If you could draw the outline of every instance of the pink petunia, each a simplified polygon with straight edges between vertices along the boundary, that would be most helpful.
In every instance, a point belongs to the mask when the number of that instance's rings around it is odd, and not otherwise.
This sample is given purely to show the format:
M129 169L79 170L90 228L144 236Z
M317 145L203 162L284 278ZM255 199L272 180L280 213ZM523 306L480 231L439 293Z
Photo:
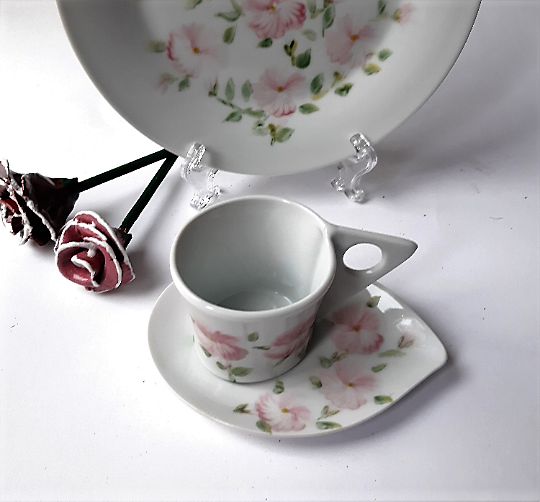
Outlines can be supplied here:
M384 339L380 332L380 322L378 312L360 304L352 304L341 308L332 314L331 318L335 325L334 329L331 336L336 348L349 354L357 354L368 355L378 350L383 343Z
M246 357L249 352L245 349L238 346L238 338L231 335L224 334L219 331L212 332L205 327L199 321L193 320L197 339L201 346L209 352L213 356L228 361L237 361Z
M327 53L332 63L336 63L353 68L361 66L365 63L366 59L365 53L362 42L369 40L373 37L374 31L371 25L360 26L353 16L343 16L336 21L334 29L327 31L325 37Z
M268 38L273 39L278 39L284 36L287 31L301 28L306 18L306 7L304 3L296 0L244 0L244 10L248 17L249 26L257 36L261 40Z
M335 363L329 368L320 372L319 378L322 385L319 390L326 398L330 402L340 409L347 409L356 410L367 402L366 394L373 390L376 386L375 378L349 359L345 359Z
M202 24L194 23L182 26L178 29L171 31L166 47L167 55L179 73L186 77L198 78L203 71L212 71L221 61L220 46L215 42L218 40L211 31Z
M271 359L281 360L293 355L296 356L300 356L305 349L309 341L315 316L311 316L311 317L282 334L277 337L272 344L269 350L265 352L265 356Z
M310 419L310 411L304 406L299 405L291 395L286 392L277 395L269 392L260 396L256 402L254 408L259 418L271 426L271 430L279 432L299 431L304 429L308 420Z
M288 70L284 70L275 68L265 70L257 82L252 84L253 96L260 108L268 114L277 117L285 116L294 113L296 109L296 105L294 99L297 96L301 96L304 90L304 86L305 78L297 72L290 74Z

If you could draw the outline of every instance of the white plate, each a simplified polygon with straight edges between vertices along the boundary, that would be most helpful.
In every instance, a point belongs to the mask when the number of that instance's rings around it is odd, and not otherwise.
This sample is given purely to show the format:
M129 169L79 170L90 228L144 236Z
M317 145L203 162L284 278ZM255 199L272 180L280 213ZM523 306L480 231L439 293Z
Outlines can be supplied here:
M205 162L220 170L252 174L287 174L315 169L340 160L354 153L349 138L360 131L375 143L409 117L438 87L458 57L473 24L481 0L314 0L58 0L59 10L74 50L97 88L126 120L155 142L183 157L193 142L204 143L211 155Z
M326 434L354 426L382 412L446 363L447 355L442 343L425 323L407 306L379 284L372 285L354 297L344 310L342 306L326 318L318 321L306 358L291 370L277 379L255 384L241 384L219 379L201 365L193 348L192 324L181 296L172 283L158 299L149 322L149 340L150 352L159 371L176 394L187 404L209 418L245 431L289 437L302 437Z

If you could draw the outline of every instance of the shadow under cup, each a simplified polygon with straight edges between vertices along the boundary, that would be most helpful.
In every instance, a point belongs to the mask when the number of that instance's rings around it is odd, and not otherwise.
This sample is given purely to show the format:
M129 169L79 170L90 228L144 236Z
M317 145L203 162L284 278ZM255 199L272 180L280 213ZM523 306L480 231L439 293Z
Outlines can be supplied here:
M177 239L172 258L180 279L195 296L212 305L238 311L264 311L278 309L301 301L313 293L320 293L321 298L332 282L335 266L335 254L324 222L304 207L286 201L250 198L232 201L207 210L189 223Z

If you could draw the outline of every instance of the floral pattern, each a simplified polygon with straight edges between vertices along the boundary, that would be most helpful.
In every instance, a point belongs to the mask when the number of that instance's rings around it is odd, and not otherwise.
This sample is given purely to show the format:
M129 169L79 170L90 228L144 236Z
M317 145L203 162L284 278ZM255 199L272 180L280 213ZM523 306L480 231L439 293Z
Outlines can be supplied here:
M341 409L346 409L355 410L367 403L367 394L376 388L376 382L375 377L360 366L349 360L341 360L328 369L323 369L319 374L319 379L321 386L319 390L326 398L332 404Z
M291 356L302 358L305 354L311 334L315 316L313 315L305 321L300 323L291 329L278 336L270 346L266 347L257 347L255 348L266 350L265 355L268 358L278 360L278 364Z
M332 314L331 318L334 323L335 327L331 335L337 349L343 351L348 354L360 354L367 355L377 351L385 340L380 332L380 320L378 312L366 305L351 304L341 308Z
M201 323L193 319L196 337L199 343L210 355L226 361L238 361L246 357L248 353L248 351L238 345L239 341L237 337L222 333L218 331L213 332L209 330Z
M277 380L263 384L266 389L252 401L239 404L233 409L234 413L252 416L258 429L266 433L294 433L313 427L317 430L336 430L342 428L347 413L353 413L364 407L377 407L392 404L394 399L380 377L393 359L402 358L416 344L426 342L426 331L419 321L409 316L401 316L386 333L391 332L394 336L388 341L381 333L381 318L383 314L378 306L382 296L366 297L360 294L350 303L332 312L326 319L318 321L318 328L325 331L330 344L337 349L330 355L317 354L320 369L307 378L305 386L320 397L304 395L297 384L293 390L287 390L286 374ZM300 352L309 324L309 319L304 326L300 325L280 336L271 347L254 347L268 351L275 350L274 358ZM257 334L253 332L250 336L253 341L257 340Z
M243 4L248 20L248 26L256 35L259 39L263 40L268 38L274 40L282 38L289 31L301 28L306 18L306 7L304 3L296 0L245 0Z
M310 418L310 411L304 406L300 405L294 397L286 392L281 393L277 395L271 392L267 392L259 397L255 403L254 409L260 421L265 422L257 426L260 428L268 428L274 431L280 432L299 431L305 428L306 424Z
M219 34L200 22L181 24L165 36L164 40L152 40L149 45L152 52L165 54L174 72L164 72L157 80L157 87L164 93L173 85L181 92L190 92L193 80L200 80L209 97L229 109L222 121L235 124L245 119L253 119L251 131L256 136L269 138L271 145L290 141L295 129L287 120L294 117L295 124L302 124L296 117L300 115L310 115L320 111L319 101L331 92L338 97L347 97L355 84L345 80L352 70L360 67L366 76L375 75L382 70L381 64L393 55L393 51L385 47L377 47L375 33L381 23L407 24L415 12L411 2L400 3L391 8L386 0L372 0L372 16L361 19L341 10L339 2L332 0L230 0L230 10L211 11L223 22L224 31ZM232 52L238 30L249 30L258 42L252 47L262 58L271 47L274 59L280 57L284 63L261 69L259 63L250 78L240 80L236 75L226 75L228 55ZM315 70L312 51L322 38L329 64L324 64L324 71ZM223 8L224 2L208 3L201 0L188 0L185 5L186 10L193 10L206 3L206 9Z

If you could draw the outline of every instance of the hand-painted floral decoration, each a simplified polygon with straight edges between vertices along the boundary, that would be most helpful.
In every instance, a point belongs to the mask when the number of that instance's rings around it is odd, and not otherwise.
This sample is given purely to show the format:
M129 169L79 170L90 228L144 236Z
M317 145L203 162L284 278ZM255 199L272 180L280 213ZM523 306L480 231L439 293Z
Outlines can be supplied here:
M57 242L55 248L57 266L64 277L77 284L84 286L87 290L97 292L104 292L112 290L133 280L135 276L125 248L123 236L119 231L111 227L98 215L92 212L80 212L65 225Z
M9 168L9 164L5 161L5 165L0 162L0 215L4 224L9 227L13 235L19 235L22 245L30 239L42 246L55 239L73 208L78 196L68 185L70 180L62 178L50 178L36 173L20 174L13 171Z
M343 351L348 354L360 354L367 355L377 351L383 343L384 339L381 333L380 316L378 312L366 305L358 304L351 304L343 307L333 313L331 317L334 325L331 336L338 350Z
M317 354L320 367L306 379L305 386L318 394L319 398L307 398L301 385L295 384L294 390L286 390L288 383L286 375L269 383L270 387L255 398L237 405L232 412L252 416L256 421L256 427L266 433L293 433L312 427L322 430L337 430L342 428L341 417L356 411L365 406L375 408L393 403L394 399L386 386L388 381L380 376L388 372L387 367L394 364L392 360L404 358L411 349L425 342L425 330L416 319L403 315L388 333L393 332L391 339L386 339L380 334L383 314L378 307L381 296L366 297L362 292L356 300L332 312L327 319L319 320L319 327L329 339L331 346L336 349L332 354ZM277 358L299 353L305 336L312 318L305 323L283 334L270 346L256 347Z
M204 2L200 0L189 0L183 4L186 11L169 33L163 33L163 39L149 41L150 51L165 54L170 71L162 73L157 80L157 87L163 92L174 86L178 91L192 95L198 87L227 110L222 120L231 124L253 119L251 130L254 135L269 138L271 145L287 142L293 135L296 125L306 123L299 115L310 115L320 111L324 96L343 98L349 95L362 77L373 76L382 71L384 62L393 55L393 50L382 45L383 33L396 26L406 25L413 15L414 8L411 2L388 2L384 0L368 0L347 3L334 0L234 0L218 2ZM236 52L241 50L246 59L247 72L241 75L227 64ZM241 34L246 36L241 45L235 41ZM215 21L217 17L223 28L219 28ZM200 12L205 9L206 19Z

